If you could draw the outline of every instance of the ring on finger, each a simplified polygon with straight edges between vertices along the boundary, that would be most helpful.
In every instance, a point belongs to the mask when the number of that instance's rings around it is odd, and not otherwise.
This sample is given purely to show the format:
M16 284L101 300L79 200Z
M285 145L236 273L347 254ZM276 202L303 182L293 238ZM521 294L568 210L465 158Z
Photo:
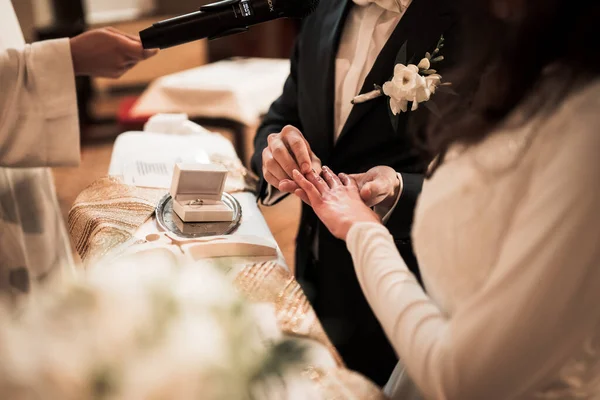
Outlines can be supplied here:
M334 174L333 173L329 168L325 166L324 168L323 166L323 172L329 177L332 179L334 178Z

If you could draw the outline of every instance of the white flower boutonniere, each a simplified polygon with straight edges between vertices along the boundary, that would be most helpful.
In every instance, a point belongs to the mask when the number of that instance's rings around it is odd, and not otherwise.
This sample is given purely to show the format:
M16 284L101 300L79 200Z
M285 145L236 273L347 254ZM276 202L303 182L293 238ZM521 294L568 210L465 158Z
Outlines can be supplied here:
M425 57L416 65L402 60L406 58L406 42L401 48L394 71L394 75L390 81L384 83L383 86L375 85L375 89L370 92L356 96L352 101L352 104L358 104L366 102L385 95L389 98L390 110L393 116L397 116L400 112L408 112L410 102L410 109L414 111L423 103L435 113L437 110L434 105L427 104L431 97L439 88L450 85L450 83L442 83L442 76L438 74L436 69L433 68L434 64L441 62L444 58L441 54L441 50L444 45L444 39L442 35L433 53L426 53Z

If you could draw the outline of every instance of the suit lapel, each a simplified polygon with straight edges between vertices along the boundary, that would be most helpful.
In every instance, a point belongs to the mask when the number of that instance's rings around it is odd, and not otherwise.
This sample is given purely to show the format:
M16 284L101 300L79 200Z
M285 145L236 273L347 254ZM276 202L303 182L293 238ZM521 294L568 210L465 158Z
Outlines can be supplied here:
M320 90L322 90L322 95L319 99L315 99L315 106L319 108L318 113L322 122L319 125L323 127L324 131L320 132L318 140L312 141L313 145L313 151L322 158L327 158L333 147L334 104L335 102L335 61L342 31L346 17L350 8L351 0L334 0L328 2L329 11L324 13L325 17L322 22L321 37L315 38L319 47L317 53L319 56L315 71L315 77L322 75L324 80Z
M445 0L414 0L411 4L380 53L370 72L365 79L360 94L373 90L375 84L381 85L392 77L396 58L403 44L407 42L407 61L418 62L417 58L424 57L426 52L432 50L440 36L449 26L451 19L447 17L449 12ZM336 146L351 129L362 118L376 105L381 103L381 99L354 105L341 133Z

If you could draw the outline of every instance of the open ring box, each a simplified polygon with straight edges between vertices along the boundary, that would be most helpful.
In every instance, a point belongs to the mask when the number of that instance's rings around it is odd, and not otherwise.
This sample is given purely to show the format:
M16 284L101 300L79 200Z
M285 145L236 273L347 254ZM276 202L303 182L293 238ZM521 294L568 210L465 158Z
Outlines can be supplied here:
M224 166L212 164L186 163L179 163L174 166L173 178L170 191L173 201L173 211L185 222L231 222L234 217L234 212L227 204L222 201L222 196L228 171Z

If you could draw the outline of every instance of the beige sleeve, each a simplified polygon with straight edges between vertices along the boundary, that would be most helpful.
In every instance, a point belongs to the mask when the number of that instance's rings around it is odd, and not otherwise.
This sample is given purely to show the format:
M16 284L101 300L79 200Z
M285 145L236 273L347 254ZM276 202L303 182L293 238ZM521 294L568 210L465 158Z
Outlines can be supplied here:
M597 131L598 117L579 113L577 119L567 113L563 122L552 125L552 132L541 138L541 144L536 148L533 175L525 198L512 216L512 221L491 276L485 286L450 317L444 314L422 290L406 267L386 229L378 224L356 224L350 231L347 240L359 280L369 302L413 380L428 399L487 400L518 398L539 387L556 375L561 365L581 347L585 336L594 332L599 320L598 295L600 291L600 156L600 136ZM595 100L596 105L589 103L591 113L597 113L599 100Z
M21 50L11 49L0 51L0 167L32 167L77 165L80 159L79 128L75 81L69 39L60 39L34 43Z

